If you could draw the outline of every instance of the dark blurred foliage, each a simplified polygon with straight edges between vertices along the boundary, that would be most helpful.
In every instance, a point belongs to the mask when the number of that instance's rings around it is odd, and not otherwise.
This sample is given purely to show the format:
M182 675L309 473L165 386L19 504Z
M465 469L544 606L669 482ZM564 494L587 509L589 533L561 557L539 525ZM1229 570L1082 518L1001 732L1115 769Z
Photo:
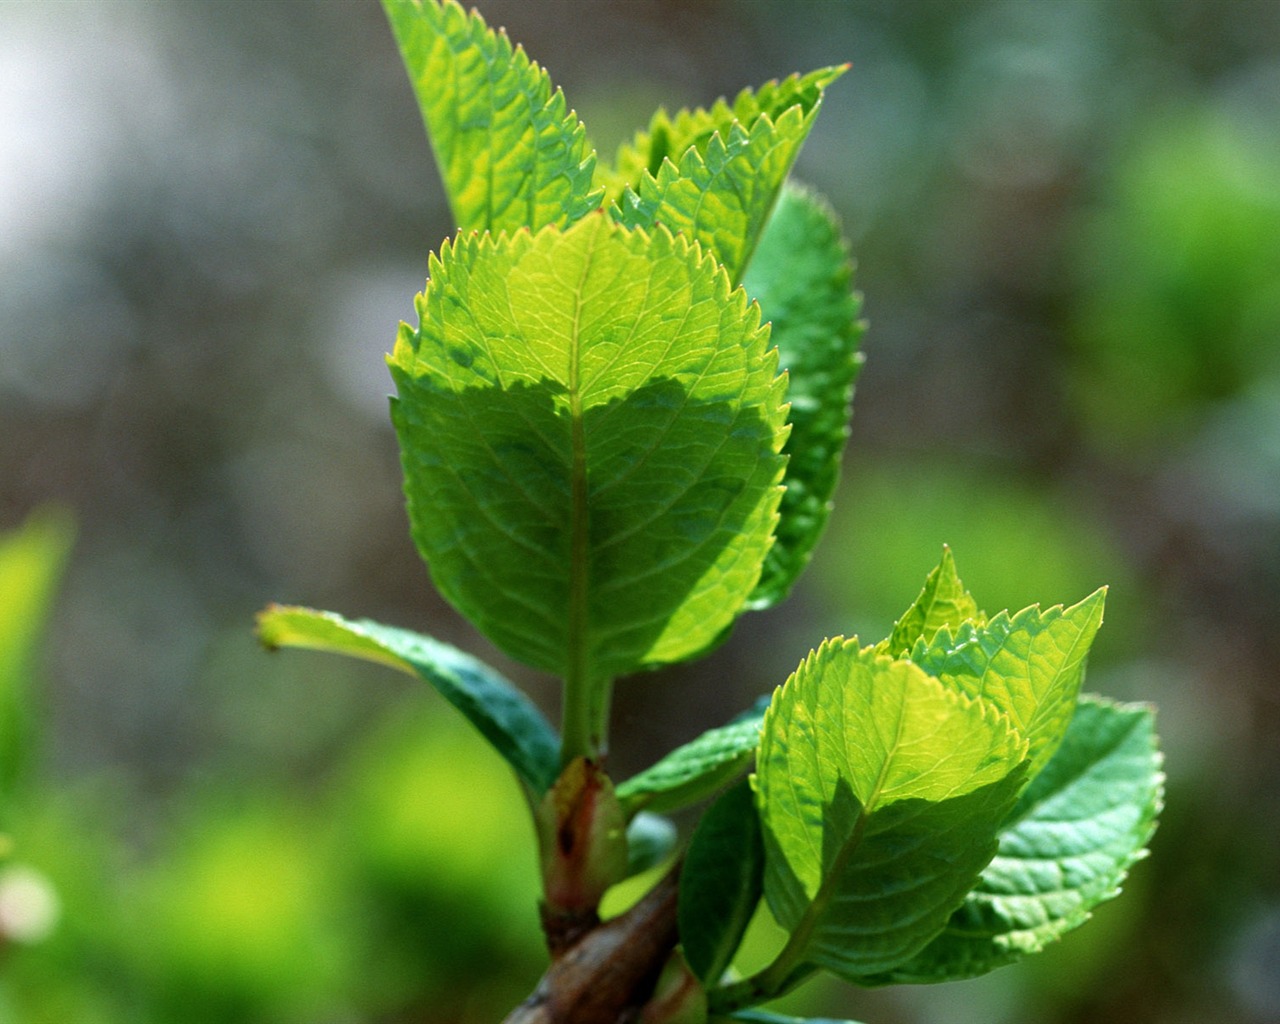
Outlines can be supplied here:
M555 686L502 658L439 600L407 538L382 360L450 221L407 82L379 7L373 2L28 2L0 4L0 530L52 500L73 510L80 535L48 639L42 786L12 818L20 854L54 880L63 921L45 944L7 953L0 1021L393 1022L495 1020L539 974L532 840L506 770L429 695L391 674L314 655L260 653L250 636L253 611L278 598L430 631L496 662L554 712ZM950 542L965 580L987 609L1077 600L1103 582L1113 585L1089 687L1158 704L1169 777L1168 807L1150 857L1091 925L1039 958L970 983L866 993L833 984L801 994L794 1008L880 1022L1115 1022L1263 1024L1280 1020L1280 699L1280 66L1280 5L1271 0L870 0L854 2L492 0L482 10L551 71L606 154L659 105L701 104L778 75L851 59L854 69L831 93L796 173L829 195L846 221L871 326L842 495L806 585L780 610L749 617L711 660L619 686L614 769L624 775L781 682L808 649L830 632L881 636Z

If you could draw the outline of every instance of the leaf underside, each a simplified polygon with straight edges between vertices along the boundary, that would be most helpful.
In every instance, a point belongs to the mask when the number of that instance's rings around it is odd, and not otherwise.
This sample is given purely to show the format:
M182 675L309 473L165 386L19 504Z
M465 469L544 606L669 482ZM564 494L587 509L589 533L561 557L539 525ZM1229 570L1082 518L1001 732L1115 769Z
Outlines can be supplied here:
M334 613L306 608L274 605L258 615L258 636L267 648L292 647L337 653L383 664L425 680L470 721L536 794L545 793L559 772L560 746L557 734L533 703L514 685L477 659L448 645L419 634L365 620L352 621Z
M861 304L851 289L853 269L834 214L826 203L804 188L786 185L743 280L748 294L760 303L763 318L772 325L770 339L778 347L780 367L787 372L790 434L783 452L788 460L776 539L749 605L757 609L770 607L785 597L806 565L826 525L839 477L840 462L848 435L854 384L862 362L858 347L864 328L858 319Z
M784 433L783 388L756 309L700 248L659 228L652 236L620 227L598 214L563 230L461 238L433 258L417 331L403 325L389 364L399 392L391 411L400 442L413 536L441 592L500 647L529 664L564 676L572 663L586 679L608 678L694 655L730 626L758 579L776 519Z
M601 190L592 188L595 159L583 128L559 89L554 89L548 75L501 31L490 30L477 12L468 13L453 0L383 0L417 98L455 219L462 231L537 229L549 224L567 225L600 205Z
M950 690L911 663L858 650L856 641L829 641L805 661L777 695L768 714L758 758L757 793L767 855L764 886L769 907L782 927L805 937L801 959L849 978L888 970L912 956L939 932L996 851L996 831L1011 809L1025 778L1025 743L987 706Z
M1163 782L1151 708L1145 706L1116 704L1094 696L1083 697L1061 746L1039 776L1032 781L1000 833L998 853L942 932L913 959L878 977L863 979L864 984L935 982L976 976L1035 953L1086 921L1095 906L1117 895L1130 866L1145 855L1163 799Z

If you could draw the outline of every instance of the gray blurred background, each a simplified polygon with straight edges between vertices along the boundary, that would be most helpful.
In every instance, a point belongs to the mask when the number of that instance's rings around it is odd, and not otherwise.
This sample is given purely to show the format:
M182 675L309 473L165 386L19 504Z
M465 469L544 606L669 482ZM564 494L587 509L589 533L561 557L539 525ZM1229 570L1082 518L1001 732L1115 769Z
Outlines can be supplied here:
M51 502L72 510L79 531L43 658L41 780L11 830L60 893L63 919L54 937L1 963L0 1021L392 1022L493 1020L533 985L540 967L529 837L495 809L520 803L501 766L411 680L319 655L261 653L252 639L253 612L276 599L429 631L494 661L555 714L554 684L504 660L437 597L407 535L383 358L451 221L398 52L376 2L0 1L0 531ZM949 542L965 580L987 610L1074 601L1112 584L1088 688L1158 704L1169 779L1168 812L1126 895L1054 952L971 983L867 993L834 984L807 992L791 1009L886 1023L1280 1022L1280 689L1280 4L1271 0L701 0L489 0L481 10L551 72L605 155L663 105L702 105L773 77L851 60L853 68L830 92L795 174L827 194L843 217L870 326L844 481L830 530L800 591L779 610L749 617L711 660L619 685L614 770L624 776L775 686L824 635L883 636Z

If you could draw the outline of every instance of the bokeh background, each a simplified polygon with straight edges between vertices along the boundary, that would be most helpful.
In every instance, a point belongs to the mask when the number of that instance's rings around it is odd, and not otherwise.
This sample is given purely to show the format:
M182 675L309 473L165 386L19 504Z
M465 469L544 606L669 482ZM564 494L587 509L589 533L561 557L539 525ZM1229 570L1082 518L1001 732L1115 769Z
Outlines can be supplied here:
M60 921L41 943L10 943L0 964L0 1020L24 1024L356 1024L498 1020L541 971L531 834L508 772L432 695L395 674L319 655L262 653L252 640L252 613L269 600L304 603L423 630L492 659L555 713L555 687L502 658L440 601L407 538L383 357L451 223L411 94L381 10L373 1L9 0L0 4L0 531L16 530L37 508L69 510L78 531L45 635L36 692L40 745L2 811L16 859L52 885ZM828 633L883 636L949 542L967 583L987 609L1074 601L1109 582L1108 618L1090 666L1089 689L1159 704L1169 804L1149 858L1092 924L1043 956L968 983L866 992L835 984L807 989L790 1009L890 1024L1280 1022L1280 98L1280 4L1270 0L699 0L487 0L482 10L550 70L606 153L659 105L702 104L778 75L848 60L796 169L841 211L871 324L839 505L802 589L781 609L748 618L712 660L621 685L615 719L615 771L623 776L774 687Z

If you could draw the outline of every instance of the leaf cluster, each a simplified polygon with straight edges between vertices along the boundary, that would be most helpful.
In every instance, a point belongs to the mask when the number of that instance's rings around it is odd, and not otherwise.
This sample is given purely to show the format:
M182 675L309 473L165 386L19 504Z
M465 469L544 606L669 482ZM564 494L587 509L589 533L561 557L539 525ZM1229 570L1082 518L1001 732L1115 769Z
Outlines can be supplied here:
M960 581L949 550L885 641L825 640L773 695L618 783L607 776L608 712L614 680L699 656L724 639L741 615L782 601L809 560L827 520L846 439L862 331L850 260L835 217L822 199L787 178L840 66L769 83L703 109L659 114L605 165L562 94L520 48L452 0L385 0L460 231L430 257L428 281L388 358L411 533L439 591L507 654L563 680L560 730L512 684L479 660L423 635L307 608L271 606L258 619L263 643L333 651L386 664L429 682L491 742L525 784L542 839L545 928L556 965L543 983L552 1004L598 925L598 899L608 885L673 855L678 834L662 814L711 800L683 851L670 941L641 944L661 958L680 945L656 991L619 992L615 1010L647 1008L647 1020L776 1019L756 1008L822 968L864 986L972 976L1041 949L1113 894L1152 833L1162 785L1150 710L1079 696L1087 653L1103 617L1103 589L1073 606L985 615ZM774 962L751 978L734 977L732 964L748 922L762 901L789 936ZM644 902L646 915L667 913L661 884ZM592 1007L608 1002L587 982Z

